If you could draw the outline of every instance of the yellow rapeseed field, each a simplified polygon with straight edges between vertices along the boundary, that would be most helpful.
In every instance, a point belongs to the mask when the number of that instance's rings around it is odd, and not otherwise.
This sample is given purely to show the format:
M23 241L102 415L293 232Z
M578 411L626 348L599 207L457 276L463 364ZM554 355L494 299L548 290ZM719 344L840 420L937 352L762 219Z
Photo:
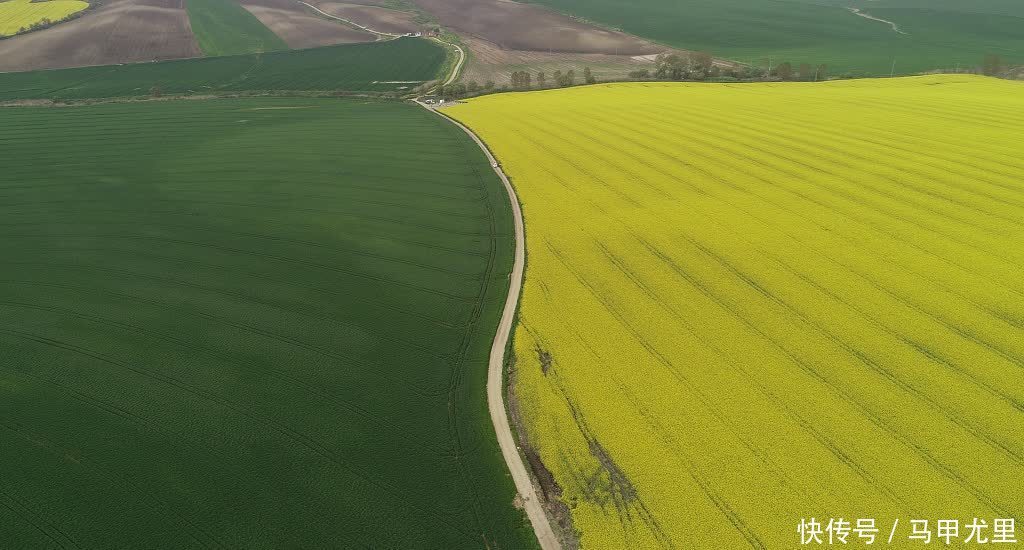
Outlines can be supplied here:
M893 534L893 547L913 546L911 519L928 520L934 546L938 519L958 519L960 546L974 517L987 523L990 541L996 519L1024 519L1024 84L962 75L894 79L775 84L614 84L483 97L445 111L474 129L495 152L517 189L525 211L528 267L515 343L515 387L529 439L559 484L584 548L795 548L801 544L800 523L875 519L879 547ZM866 543L867 530L848 535L850 546ZM1016 537L1024 542L1023 521L1016 521Z
M23 29L28 29L31 25L47 19L53 22L59 21L88 7L89 3L78 0L51 0L34 2L30 0L7 0L0 2L0 36L14 35Z

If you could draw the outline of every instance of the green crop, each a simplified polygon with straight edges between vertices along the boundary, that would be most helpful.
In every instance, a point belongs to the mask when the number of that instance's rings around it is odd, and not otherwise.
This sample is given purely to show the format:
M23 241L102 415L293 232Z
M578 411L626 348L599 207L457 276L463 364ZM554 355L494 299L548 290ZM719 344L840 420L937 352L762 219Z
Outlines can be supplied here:
M460 130L416 106L361 100L260 98L0 109L0 349L0 548L181 548L212 546L231 548L525 548L536 542L513 501L515 491L497 447L484 396L488 352L506 294L512 254L512 226L507 197L481 152Z
M307 91L388 92L415 85L408 81L429 81L436 78L445 59L445 50L435 43L424 39L403 38L384 42L333 46L302 50L157 62L15 73L0 73L0 100L37 99L76 99L179 94L197 95L259 91Z

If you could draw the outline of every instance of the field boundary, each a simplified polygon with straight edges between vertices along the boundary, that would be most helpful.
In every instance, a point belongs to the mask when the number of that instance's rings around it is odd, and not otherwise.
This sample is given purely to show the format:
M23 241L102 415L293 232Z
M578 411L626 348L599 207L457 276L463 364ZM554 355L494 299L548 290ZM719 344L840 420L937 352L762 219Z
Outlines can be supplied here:
M337 20L365 31L378 36L378 40L387 40L401 37L402 35L393 33L389 33L375 30L357 23L353 21L330 14L304 1L299 0L299 3L307 7L312 9L321 15L331 19Z
M502 453L542 550L561 550L561 545L551 526L532 479L523 459L511 428L504 398L505 357L515 323L525 270L525 232L521 206L514 188L488 147L475 133L466 126L450 117L417 101L422 107L449 121L466 132L485 154L493 169L503 183L513 210L515 246L514 259L508 294L497 331L491 347L488 364L487 391L488 407Z
M455 63L449 76L440 86L447 86L454 83L460 76L462 69L467 58L466 50L458 44L445 41L435 37L431 37L431 39L445 46L448 46L456 49L458 53L459 57Z

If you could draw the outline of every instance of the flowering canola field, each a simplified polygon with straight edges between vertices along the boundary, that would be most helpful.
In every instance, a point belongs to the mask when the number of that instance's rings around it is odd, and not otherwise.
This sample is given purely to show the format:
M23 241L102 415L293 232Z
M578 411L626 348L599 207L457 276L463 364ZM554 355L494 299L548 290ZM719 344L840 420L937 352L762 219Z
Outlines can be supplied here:
M893 545L907 545L911 519L981 519L1024 519L1024 175L1024 84L969 76L951 75L804 84L616 84L478 98L445 111L477 132L497 154L523 202L527 237L527 272L515 342L515 389L528 439L560 486L583 547L793 548L800 544L797 527L802 518L876 519L881 544L898 518Z
M76 0L54 0L34 2L30 0L7 0L0 3L0 36L13 35L24 29L28 29L31 25L47 19L53 22L61 20L68 16L83 10L90 6L87 2Z

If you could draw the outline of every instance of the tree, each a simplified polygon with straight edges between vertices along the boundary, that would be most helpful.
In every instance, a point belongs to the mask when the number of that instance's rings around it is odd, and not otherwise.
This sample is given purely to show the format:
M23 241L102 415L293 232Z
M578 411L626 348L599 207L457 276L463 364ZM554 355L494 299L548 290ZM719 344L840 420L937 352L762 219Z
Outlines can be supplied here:
M474 80L472 80L468 82L467 87L467 91L471 93L475 93L475 92L479 91L480 87L478 83Z
M458 98L466 95L467 89L466 85L460 83L447 86L443 86L439 88L437 93L446 101Z
M553 84L556 86L561 86L563 81L563 76L561 70L557 70L553 72L552 77Z
M1001 56L994 54L988 54L984 56L982 67L982 74L988 76L995 76L1001 74L1003 71L1003 64Z
M777 75L783 80L791 80L793 76L793 69L792 65L788 62L784 62L778 66L777 71Z
M531 73L527 72L528 71L523 71L522 76L522 84L524 88L528 89L532 88L532 78Z
M692 52L688 57L689 73L698 73L701 77L705 77L710 74L711 70L714 66L713 56L709 53L705 52Z
M537 80L538 86L542 88L547 86L546 85L546 75L544 71L539 71L537 74Z
M523 71L522 71L515 71L511 73L511 85L512 89L521 89L526 87L526 78L524 78L529 74Z
M486 90L490 90L494 88L495 86L495 82L491 80L488 80L484 85L484 89Z
M748 66L743 70L743 74L745 78L756 79L762 79L768 76L764 68L760 67L752 66Z
M596 80L593 75L591 70L588 66L584 68L583 76L585 83L590 84L595 84Z
M814 77L814 71L809 63L800 63L798 70L798 76L799 80L804 81L811 81Z
M681 80L685 75L687 71L688 62L680 56L676 54L659 54L655 61L656 65L655 76L661 79Z
M821 63L817 68L815 74L815 81L822 81L827 80L827 65Z
M664 62L665 54L658 54L655 59L655 64L654 77L658 79L665 79L668 75L668 71L667 64Z
M647 69L638 70L632 71L628 73L629 78L637 80L644 80L650 78L650 71Z
M569 86L573 86L575 83L575 72L573 69L569 69L565 74L564 79L564 86L568 87Z

